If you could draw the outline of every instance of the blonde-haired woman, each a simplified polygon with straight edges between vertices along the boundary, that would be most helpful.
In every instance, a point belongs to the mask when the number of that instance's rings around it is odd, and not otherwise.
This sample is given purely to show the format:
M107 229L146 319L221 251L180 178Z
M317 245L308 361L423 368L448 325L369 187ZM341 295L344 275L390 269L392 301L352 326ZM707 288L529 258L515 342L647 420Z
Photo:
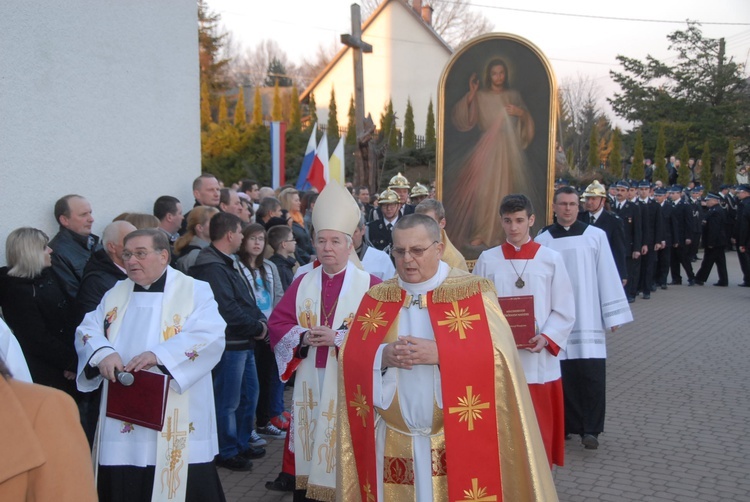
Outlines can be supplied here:
M61 282L51 267L51 252L48 236L40 230L28 227L22 227L11 232L6 241L6 258L8 266L0 269L0 302L5 320L17 338L25 357L34 382L62 390L75 398L79 398L74 379L77 366L77 357L73 342L75 327L75 315L71 299L67 297Z
M305 228L304 222L304 218L301 212L301 202L299 193L296 189L288 188L282 191L279 195L279 200L282 207L282 212L286 212L292 221L292 232L297 245L295 253L297 260L300 264L304 264L309 263L314 252L310 235Z
M175 242L174 248L174 252L178 257L177 262L177 268L186 274L190 267L194 264L200 250L206 247L210 244L210 221L213 216L219 212L215 207L203 206L199 206L194 208L189 212L186 233Z

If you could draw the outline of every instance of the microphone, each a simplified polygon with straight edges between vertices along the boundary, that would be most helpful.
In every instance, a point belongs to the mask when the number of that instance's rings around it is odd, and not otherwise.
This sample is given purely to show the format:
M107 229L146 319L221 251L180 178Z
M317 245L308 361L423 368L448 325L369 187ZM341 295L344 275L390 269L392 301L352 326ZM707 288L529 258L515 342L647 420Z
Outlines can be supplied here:
M134 374L116 369L115 370L115 376L118 382L124 386L131 386L134 382Z

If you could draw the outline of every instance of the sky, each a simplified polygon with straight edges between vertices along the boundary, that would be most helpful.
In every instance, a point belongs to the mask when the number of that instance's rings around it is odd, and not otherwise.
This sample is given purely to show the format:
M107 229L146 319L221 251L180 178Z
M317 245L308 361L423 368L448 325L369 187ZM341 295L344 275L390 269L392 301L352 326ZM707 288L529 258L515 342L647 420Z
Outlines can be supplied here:
M675 53L668 50L667 35L676 30L686 28L685 19L701 22L704 36L714 38L725 37L728 56L743 64L750 62L750 0L632 0L628 2L610 2L599 0L578 0L574 2L560 2L556 0L527 0L523 2L500 0L468 0L473 8L483 13L494 26L494 31L516 34L538 46L551 62L559 84L580 75L593 78L600 87L602 103L618 89L609 76L609 71L620 69L615 58L619 54L640 59L649 54L668 63L674 60ZM351 32L350 9L353 0L205 0L212 11L220 15L222 24L243 47L252 48L265 39L276 40L294 62L299 63L305 58L312 59L318 46L339 43L340 34Z

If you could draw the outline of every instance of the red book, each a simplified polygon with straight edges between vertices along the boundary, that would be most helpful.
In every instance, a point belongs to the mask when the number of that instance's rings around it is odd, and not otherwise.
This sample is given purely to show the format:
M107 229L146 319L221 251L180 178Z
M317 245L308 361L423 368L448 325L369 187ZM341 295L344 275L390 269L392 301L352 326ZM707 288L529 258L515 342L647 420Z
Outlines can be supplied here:
M107 400L106 416L155 430L161 431L163 427L169 386L169 379L167 375L145 371L133 372L134 382L131 386L124 386L118 382L109 384Z
M525 295L523 296L499 297L498 300L501 308L506 319L509 324L518 348L525 348L535 346L528 341L536 335L536 330L534 312L534 299L532 295Z

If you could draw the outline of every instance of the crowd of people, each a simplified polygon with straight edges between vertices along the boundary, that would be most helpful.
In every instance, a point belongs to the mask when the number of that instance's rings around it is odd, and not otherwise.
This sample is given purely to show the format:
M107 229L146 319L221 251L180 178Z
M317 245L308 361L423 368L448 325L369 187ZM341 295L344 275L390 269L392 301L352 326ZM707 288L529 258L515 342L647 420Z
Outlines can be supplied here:
M728 286L725 251L736 247L743 273L741 286L750 286L750 185L742 184L703 194L703 188L621 180L607 188L595 181L581 193L558 179L552 204L556 221L533 235L534 209L526 194L504 196L498 211L507 243L485 250L475 264L468 264L443 230L451 217L429 187L410 183L400 172L379 195L330 182L320 194L287 186L274 190L249 179L226 189L214 175L202 174L193 183L194 206L184 214L181 201L170 195L155 199L152 214L123 212L95 236L92 206L82 195L64 195L53 207L59 230L51 239L39 229L19 227L6 240L7 266L0 269L0 304L6 325L0 326L0 373L63 391L76 402L81 426L64 443L79 457L94 449L96 473L70 475L78 481L60 492L88 501L98 493L101 500L225 500L216 467L249 472L271 439L285 440L282 472L265 486L270 490L295 492L295 500L453 499L468 493L501 494L510 500L555 500L550 466L564 464L564 441L577 434L585 448L598 449L605 417L606 333L632 320L629 303L681 282L683 269L689 286L702 286L716 264L720 286ZM109 408L133 374L138 385L147 385L140 372L164 376L161 422L144 419L139 408L126 416ZM500 313L509 308L530 318L523 340ZM285 409L284 389L293 384L292 409ZM482 466L460 460L481 451ZM697 272L692 271L702 244L704 258ZM0 385L0 393L26 391ZM515 434L498 434L510 426Z

